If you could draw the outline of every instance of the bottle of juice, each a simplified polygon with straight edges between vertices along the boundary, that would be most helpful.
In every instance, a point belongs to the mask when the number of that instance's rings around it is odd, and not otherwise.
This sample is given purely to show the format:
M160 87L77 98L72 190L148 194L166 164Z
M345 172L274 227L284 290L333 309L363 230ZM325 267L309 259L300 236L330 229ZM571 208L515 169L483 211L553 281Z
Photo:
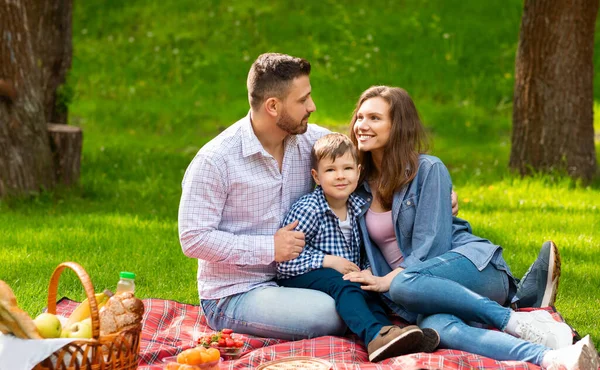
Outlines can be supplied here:
M117 285L116 291L116 295L117 294L125 292L130 292L134 293L135 289L135 283L134 281L135 277L135 273L122 271L124 272L120 272L120 279Z

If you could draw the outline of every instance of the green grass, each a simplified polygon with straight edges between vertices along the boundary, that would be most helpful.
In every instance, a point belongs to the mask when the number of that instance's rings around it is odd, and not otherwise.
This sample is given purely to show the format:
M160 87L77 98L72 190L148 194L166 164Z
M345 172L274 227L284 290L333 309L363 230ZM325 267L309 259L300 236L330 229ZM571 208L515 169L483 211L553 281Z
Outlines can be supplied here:
M56 264L72 259L87 268L97 290L115 287L121 270L135 271L137 295L198 303L195 279L196 262L182 255L177 236L177 214L181 180L188 163L201 146L248 111L244 81L252 60L262 52L277 51L305 57L314 64L311 79L317 110L311 120L344 132L358 95L371 84L401 85L411 93L434 140L433 154L440 156L450 169L461 203L461 216L470 220L476 233L504 246L505 256L516 276L521 276L534 259L543 241L551 238L559 245L564 262L557 306L568 322L600 344L600 273L596 267L600 243L599 180L587 187L555 174L519 180L508 171L515 53L523 1L349 1L267 2L235 1L126 1L90 0L76 3L74 18L74 58L69 83L74 92L69 121L85 130L81 182L76 188L47 192L25 199L10 199L0 202L0 278L12 285L23 309L36 316L46 304L47 283ZM81 301L84 293L73 274L64 273L58 293ZM596 89L596 131L600 131L600 91ZM596 74L595 86L600 86L600 74ZM594 60L599 71L600 58Z

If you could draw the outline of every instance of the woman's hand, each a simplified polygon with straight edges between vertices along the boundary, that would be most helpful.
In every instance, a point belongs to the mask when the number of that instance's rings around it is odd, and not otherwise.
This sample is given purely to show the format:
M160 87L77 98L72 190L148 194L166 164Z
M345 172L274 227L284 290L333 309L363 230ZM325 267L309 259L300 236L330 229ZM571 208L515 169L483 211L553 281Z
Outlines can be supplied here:
M355 264L348 260L342 257L330 255L325 255L323 262L323 268L331 268L336 270L342 274L346 274L354 272L359 272L360 268Z
M389 291L389 289L391 282L387 275L384 277L379 277L372 275L371 271L367 269L362 271L354 272L349 273L343 276L343 279L362 284L362 289L365 290L379 292L381 293Z
M457 216L459 211L458 198L457 194L453 189L451 195L452 210L452 214L453 216Z

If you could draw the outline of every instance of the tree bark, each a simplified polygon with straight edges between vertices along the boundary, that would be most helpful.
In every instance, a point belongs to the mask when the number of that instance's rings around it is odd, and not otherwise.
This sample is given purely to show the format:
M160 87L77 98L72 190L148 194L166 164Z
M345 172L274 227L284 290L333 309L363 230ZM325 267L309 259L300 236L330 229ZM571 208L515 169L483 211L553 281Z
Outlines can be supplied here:
M569 175L589 181L596 173L596 157L594 143L593 112L593 56L595 24L600 1L596 0L525 0L516 60L515 84L513 110L513 128L510 167L524 175L534 171L566 170Z
M80 163L83 137L82 130L78 127L61 124L48 124L48 132L50 139L51 148L53 155L55 172L58 182L68 185L74 184L78 181L80 173Z
M44 110L47 123L67 123L68 116L67 101L69 94L65 84L68 72L71 66L72 58L72 0L33 1L31 11L39 21L32 26L32 33L36 39L38 59L42 61L41 70L44 95Z
M43 44L48 36L45 32L46 22L42 21L49 9L38 4L48 1L28 0L0 0L0 80L9 81L14 93L12 97L0 98L0 195L37 191L42 188L52 188L55 184L55 176L47 129L44 105L46 97L46 87L43 54Z

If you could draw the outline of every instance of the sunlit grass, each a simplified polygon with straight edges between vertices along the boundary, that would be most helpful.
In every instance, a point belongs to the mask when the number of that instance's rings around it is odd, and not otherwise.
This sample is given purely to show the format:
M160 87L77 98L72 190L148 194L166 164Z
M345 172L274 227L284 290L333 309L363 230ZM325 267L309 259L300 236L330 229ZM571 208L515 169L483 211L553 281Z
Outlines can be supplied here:
M277 51L305 57L313 63L311 81L317 109L310 120L345 133L350 116L360 92L374 84L403 86L412 95L433 140L432 152L447 164L460 199L461 215L472 223L475 233L500 244L515 275L521 277L545 240L554 240L562 251L563 265L557 308L583 335L589 333L600 344L599 310L600 272L595 268L600 250L600 196L598 181L588 188L555 174L520 180L508 171L515 55L523 1L494 2L429 0L389 1L230 2L181 0L176 2L91 0L76 3L73 34L74 48L73 68L69 80L76 94L70 108L70 122L83 128L84 141L81 182L76 188L45 192L28 199L11 199L0 202L0 278L13 286L22 307L34 316L46 305L47 283L54 267L62 261L75 260L87 269L97 290L116 287L119 270L135 271L137 295L197 303L196 262L182 255L177 236L177 214L181 181L187 165L201 146L248 111L245 83L251 61L262 52ZM84 293L73 274L64 273L59 293L81 301ZM600 133L600 105L595 103L595 130ZM600 68L600 58L595 58L596 70ZM596 102L600 101L600 89L596 89Z

